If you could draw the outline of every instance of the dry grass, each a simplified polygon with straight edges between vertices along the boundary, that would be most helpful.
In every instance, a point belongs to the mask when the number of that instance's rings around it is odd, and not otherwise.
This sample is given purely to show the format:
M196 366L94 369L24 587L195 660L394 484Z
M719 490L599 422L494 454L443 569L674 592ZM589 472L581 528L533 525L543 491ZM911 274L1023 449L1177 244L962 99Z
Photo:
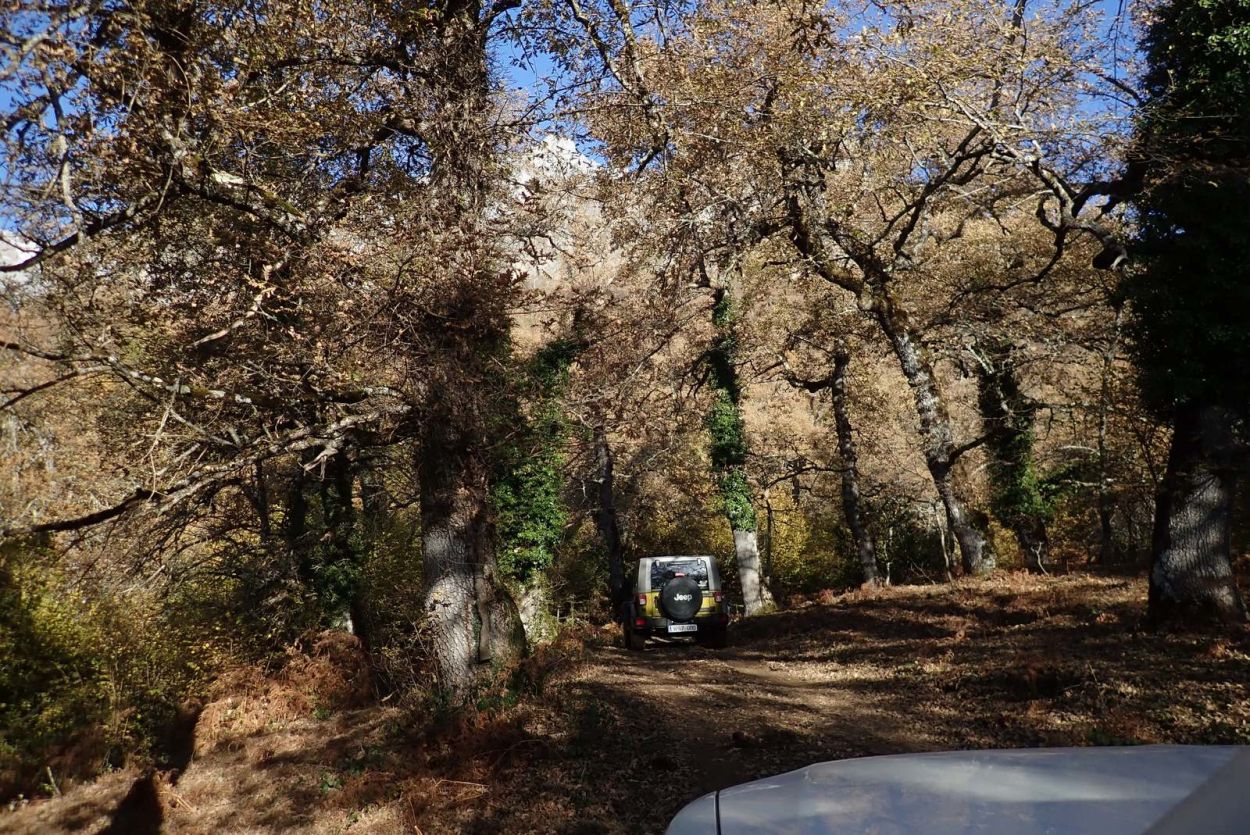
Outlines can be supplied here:
M609 632L576 663L578 642L572 639L530 661L527 676L541 694L439 724L386 706L362 706L369 692L358 650L333 638L295 654L276 677L240 671L205 710L198 729L195 760L179 779L158 778L155 800L161 831L172 833L501 832L600 833L659 832L682 804L705 791L820 760L859 755L956 748L1166 742L1250 742L1250 643L1246 636L1153 635L1137 629L1146 589L1141 580L1109 577L1032 578L1008 574L989 581L857 592L740 624L730 649L717 652L686 645L656 646L639 655L611 646ZM17 832L102 831L136 776L119 774L0 818L0 829Z

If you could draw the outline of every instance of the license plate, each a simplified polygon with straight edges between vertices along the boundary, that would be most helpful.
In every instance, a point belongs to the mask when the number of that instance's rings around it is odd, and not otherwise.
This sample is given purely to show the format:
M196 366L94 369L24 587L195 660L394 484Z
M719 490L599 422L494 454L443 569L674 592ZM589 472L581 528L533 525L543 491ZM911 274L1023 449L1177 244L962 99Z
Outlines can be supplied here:
M697 632L697 624L668 624L667 631L671 633Z

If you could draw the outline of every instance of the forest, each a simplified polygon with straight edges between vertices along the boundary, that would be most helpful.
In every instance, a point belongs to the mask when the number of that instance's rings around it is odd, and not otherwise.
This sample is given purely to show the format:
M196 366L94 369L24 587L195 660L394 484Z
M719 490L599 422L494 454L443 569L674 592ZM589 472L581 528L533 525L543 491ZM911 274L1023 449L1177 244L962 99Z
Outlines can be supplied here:
M823 759L917 750L1164 742L1250 744L1250 618L1240 589L1250 577L1250 501L1236 488L1250 461L1250 288L1241 245L1250 240L1250 0L7 0L0 9L0 829L36 832L654 832L696 794ZM707 554L719 562L730 620L728 648L621 646L640 558ZM663 731L718 753L712 766L658 756L649 740ZM707 715L689 730L672 707L678 697ZM654 675L677 688L668 696L634 687Z

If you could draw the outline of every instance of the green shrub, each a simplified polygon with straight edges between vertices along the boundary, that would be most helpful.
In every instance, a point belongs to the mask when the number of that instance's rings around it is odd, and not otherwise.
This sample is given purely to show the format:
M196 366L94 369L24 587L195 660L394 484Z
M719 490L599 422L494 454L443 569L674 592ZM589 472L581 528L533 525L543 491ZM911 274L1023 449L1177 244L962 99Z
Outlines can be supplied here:
M86 775L134 756L151 758L183 701L220 665L229 632L225 625L187 620L186 615L199 607L194 587L162 600L136 593L122 597L92 591L58 568L52 555L25 544L0 545L0 796L38 791L44 765L53 760L64 764L58 777Z

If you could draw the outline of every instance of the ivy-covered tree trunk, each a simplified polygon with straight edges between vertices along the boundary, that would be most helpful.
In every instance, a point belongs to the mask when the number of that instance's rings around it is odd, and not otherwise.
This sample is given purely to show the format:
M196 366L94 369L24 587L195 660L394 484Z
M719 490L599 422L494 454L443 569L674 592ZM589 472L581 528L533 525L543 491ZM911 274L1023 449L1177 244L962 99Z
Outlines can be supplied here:
M351 459L345 451L339 451L326 461L319 492L325 531L322 536L323 561L319 571L319 593L333 625L345 627L367 644L366 615L361 609L359 596L360 572L359 534L354 499L355 476Z
M523 368L514 368L513 388L527 404L524 409L518 400L509 421L513 427L509 440L495 449L496 478L493 487L493 504L497 513L500 550L498 565L503 577L515 587L519 584L522 621L531 642L554 638L554 623L551 613L551 585L546 572L553 564L568 527L569 511L564 494L567 483L566 448L569 432L564 397L572 364L585 347L576 318L571 337L556 339L539 349Z
M741 391L736 365L736 333L732 297L725 286L714 290L713 323L716 329L716 340L710 353L711 375L716 394L708 420L711 443L710 455L723 509L730 524L734 541L736 562L746 613L749 617L773 607L773 598L764 581L757 536L757 519L745 466L748 448L740 405Z
M1166 472L1157 498L1149 592L1149 618L1153 624L1213 621L1236 624L1247 620L1247 610L1236 584L1231 561L1231 519L1235 481L1234 457L1238 443L1234 435L1232 416L1225 408L1189 403L1177 409L1173 436Z
M847 390L847 378L851 356L848 348L841 344L835 353L834 372L831 380L832 402L842 468L841 475L841 494L843 511L855 545L865 584L875 586L881 583L876 558L875 541L863 519L859 483L858 457L849 410Z
M305 491L306 477L303 464L307 456L303 456L294 471L286 498L283 535L285 539L287 550L294 562L295 575L302 584L311 588L315 580L311 546L309 541L308 524L308 503Z
M1007 340L991 337L978 340L971 350L977 360L978 402L989 459L989 476L992 506L1000 521L1011 530L1019 545L1025 565L1030 572L1045 573L1049 547L1047 524L1049 509L1033 454L1036 404L1021 391L1011 345Z
M943 505L948 525L959 547L963 572L973 575L989 574L994 568L996 562L984 533L968 511L967 504L957 490L953 470L958 457L946 405L934 375L928 351L915 332L907 315L898 305L889 291L883 288L871 288L865 296L865 302L893 348L904 376L912 392L919 423L924 459L937 493Z

